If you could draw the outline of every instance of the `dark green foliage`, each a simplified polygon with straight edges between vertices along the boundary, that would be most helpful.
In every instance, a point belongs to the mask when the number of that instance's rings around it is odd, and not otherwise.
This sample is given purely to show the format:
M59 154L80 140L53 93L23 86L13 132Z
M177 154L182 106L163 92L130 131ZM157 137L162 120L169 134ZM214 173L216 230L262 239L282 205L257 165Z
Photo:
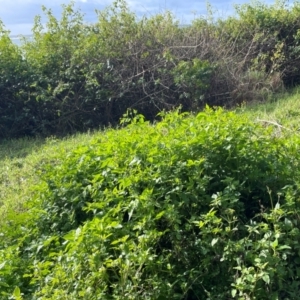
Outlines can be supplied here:
M243 55L247 55L246 66L254 68L272 74L280 74L284 82L285 86L293 86L300 83L299 68L299 50L299 32L300 26L299 15L300 9L299 2L295 2L290 7L288 1L281 0L272 5L268 5L263 2L256 1L236 6L236 11L237 17L231 17L224 21L219 21L219 25L223 28L222 32L225 39L235 40L235 47L241 51ZM275 75L273 81L278 81ZM246 43L249 47L244 47Z
M208 108L197 116L175 113L161 115L162 121L154 125L144 121L143 116L137 115L131 119L129 114L123 116L122 124L130 123L123 129L106 131L101 138L88 145L81 145L66 157L58 157L63 163L43 167L43 184L34 188L36 197L28 206L28 210L15 219L7 220L17 228L12 232L9 226L3 233L5 243L0 250L0 274L3 296L21 292L24 299L243 299L297 299L300 283L298 277L300 262L298 241L299 237L299 136L279 134L277 130L254 123L244 116ZM19 274L13 279L11 273Z
M171 110L179 106L185 111L196 111L203 108L205 104L231 107L245 101L262 101L283 87L283 81L286 86L295 85L299 80L299 3L289 8L284 0L270 6L259 2L241 5L236 8L236 15L223 20L211 18L206 19L196 18L190 26L182 28L174 16L168 12L138 19L123 0L117 0L103 11L97 11L98 21L94 24L86 25L81 11L76 11L73 4L63 6L63 11L60 19L56 19L50 10L43 8L48 21L43 25L38 15L35 20L32 39L26 41L19 47L12 43L8 33L1 24L1 99L0 138L4 138L28 135L64 135L111 124L115 125L128 108L136 109L149 120L154 120L158 112L165 110Z
M158 112L164 109L168 110L181 105L187 110L197 108L203 101L213 69L209 62L203 61L189 51L185 55L178 47L184 46L187 41L183 31L178 27L178 23L169 12L140 20L128 9L126 2L119 0L103 11L98 11L98 22L92 25L84 25L82 14L74 9L72 4L63 7L61 19L57 20L49 9L43 8L48 21L44 27L39 16L35 20L32 38L24 42L20 49L11 42L7 34L3 35L5 51L10 54L10 48L15 51L8 57L1 57L13 67L3 66L4 73L3 82L10 82L1 90L4 96L2 100L5 104L5 99L10 99L10 108L1 112L3 119L14 120L14 125L22 131L8 131L9 121L3 123L2 137L43 134L41 135L57 134L62 135L110 124L115 124L128 108L135 107L149 119L153 119ZM189 71L186 64L185 78L179 79L178 72L183 67L182 60L193 60L193 69ZM196 91L190 94L189 87ZM13 83L8 77L13 76ZM15 88L11 92L11 85Z
M9 33L4 28L2 23L0 21L0 137L11 137L17 135L27 135L33 132L35 125L34 107L30 95L31 90L29 86L30 82L31 70L23 58L20 50L17 46L13 44L9 37Z
M176 67L175 67L173 72L174 76L174 81L177 86L182 87L184 92L180 96L180 98L189 98L193 99L196 103L196 107L198 107L197 102L203 100L206 91L208 90L210 81L211 75L214 69L209 62L200 60L196 58L191 61L180 61Z

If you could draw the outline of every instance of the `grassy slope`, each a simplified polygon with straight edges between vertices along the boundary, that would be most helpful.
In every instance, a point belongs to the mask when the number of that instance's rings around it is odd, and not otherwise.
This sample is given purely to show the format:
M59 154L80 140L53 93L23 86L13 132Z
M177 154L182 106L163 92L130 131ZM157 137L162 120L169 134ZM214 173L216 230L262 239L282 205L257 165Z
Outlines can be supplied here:
M32 189L33 184L40 180L39 175L43 162L48 162L59 163L57 157L61 157L81 144L87 144L93 139L101 134L101 132L80 134L71 137L59 140L51 138L45 140L39 139L23 139L0 142L0 215L0 228L9 207L14 211L22 210L22 204L31 197ZM281 130L287 131L300 129L300 88L299 88L283 95L277 100L262 104L245 106L237 111L240 113L249 114L259 122L264 122L268 125L272 126L276 126ZM278 124L284 127L277 126Z
M29 139L25 138L16 140L2 141L0 145L0 214L3 218L0 218L0 226L1 228L1 223L4 219L9 207L15 211L22 210L22 204L31 197L32 189L33 184L40 181L39 172L42 168L42 164L48 162L59 163L57 157L67 153L81 144L87 144L101 132L92 134L90 133L75 135L71 137L59 140L54 138L50 138L45 140L36 138L37 139Z
M242 112L253 116L254 119L260 122L266 121L271 122L268 124L276 123L290 130L300 130L300 86L291 91L279 96L277 100L274 100L267 103L253 105L247 106L241 110Z

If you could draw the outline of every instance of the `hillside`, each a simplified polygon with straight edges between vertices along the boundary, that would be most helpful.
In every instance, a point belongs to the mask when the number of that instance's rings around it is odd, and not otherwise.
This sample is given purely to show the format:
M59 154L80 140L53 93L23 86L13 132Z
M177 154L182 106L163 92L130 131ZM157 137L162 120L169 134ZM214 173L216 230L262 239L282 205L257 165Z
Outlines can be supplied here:
M211 10L206 18L196 18L189 26L181 27L175 17L168 11L140 18L130 11L125 0L115 0L112 5L97 13L97 23L85 25L82 13L76 10L73 2L63 6L61 18L56 20L51 10L43 7L46 23L39 16L35 18L32 37L23 40L20 45L14 44L4 24L0 23L0 299L13 300L166 300L222 300L226 299L289 300L299 299L300 281L299 220L300 178L300 102L299 97L300 71L300 1L288 6L285 0L269 5L256 1L236 6L234 15L224 19L215 18Z
M70 137L60 139L53 137L45 138L25 138L9 140L5 140L0 143L1 171L1 186L0 191L1 215L6 206L17 205L30 197L29 187L41 179L37 171L45 163L56 160L59 155L65 155L81 145L85 145L103 134L101 130L84 134L77 134ZM285 127L283 132L296 131L300 129L300 99L298 87L288 93L276 96L281 98L265 103L244 105L236 109L237 113L245 114L254 121L265 123L276 128L277 124Z
M0 231L2 240L0 250L0 282L2 299L125 299L172 299L206 299L208 295L214 299L296 299L300 282L296 280L299 256L297 242L298 238L299 156L300 139L298 130L300 107L297 89L280 99L266 104L244 106L235 112L208 109L195 115L169 113L162 116L162 121L152 125L139 116L124 116L122 128L77 135L61 139L21 139L2 142L0 146L1 158Z

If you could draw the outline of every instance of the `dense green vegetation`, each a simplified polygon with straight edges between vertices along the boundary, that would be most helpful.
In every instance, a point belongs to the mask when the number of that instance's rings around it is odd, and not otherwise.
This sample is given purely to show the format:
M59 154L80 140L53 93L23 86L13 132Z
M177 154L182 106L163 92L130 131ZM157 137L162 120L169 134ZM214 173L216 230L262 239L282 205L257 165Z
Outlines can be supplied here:
M0 253L0 276L1 294L4 299L122 299L240 299L297 299L300 283L298 279L299 267L299 153L300 137L294 127L287 124L283 127L261 109L251 107L238 113L209 109L194 116L174 112L160 116L163 120L151 126L141 115L125 115L122 121L124 127L86 135L79 135L67 140L24 140L3 144L2 153L7 156L2 164L8 175L1 180L2 201L0 226L2 238ZM274 103L273 111L287 121ZM296 95L282 100L294 104ZM15 149L8 151L13 144Z
M50 10L43 8L47 21L44 26L40 17L36 17L33 29L33 37L24 41L22 46L14 45L4 24L0 24L0 138L20 137L26 135L62 135L118 123L119 118L130 108L136 109L149 120L153 120L160 111L173 109L181 105L184 111L197 111L207 105L218 105L230 107L245 101L258 101L265 100L284 86L288 87L299 83L299 54L300 4L296 1L291 8L282 0L271 6L258 2L237 6L235 16L224 19L216 19L212 13L206 18L196 18L190 26L181 28L177 19L169 12L138 18L128 7L124 0L116 0L111 6L102 11L97 11L98 21L94 24L86 25L81 11L76 11L73 4L65 5L60 19L55 18Z
M30 300L167 299L190 300L225 299L290 300L299 298L300 280L299 212L300 178L299 89L278 93L282 87L298 83L297 56L299 3L288 9L282 1L271 7L257 2L238 7L237 16L225 20L197 19L189 28L180 28L170 13L137 20L124 1L118 1L105 11L99 13L99 23L86 26L80 13L73 11L72 5L65 6L61 21L56 20L50 11L44 9L49 18L45 33L38 17L35 23L33 41L25 41L22 47L15 46L2 26L0 40L0 135L0 299ZM57 135L95 128L110 123L117 126L61 138ZM243 102L232 111L216 108L215 104L231 107ZM182 108L166 112L180 104Z

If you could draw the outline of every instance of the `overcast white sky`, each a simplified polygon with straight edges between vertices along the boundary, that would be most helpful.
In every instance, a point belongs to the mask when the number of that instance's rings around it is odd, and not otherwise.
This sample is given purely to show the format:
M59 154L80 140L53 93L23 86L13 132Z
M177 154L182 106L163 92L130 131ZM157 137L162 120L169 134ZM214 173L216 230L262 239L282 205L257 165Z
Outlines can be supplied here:
M34 16L42 14L41 5L51 8L55 16L59 18L61 10L61 4L67 4L71 2L67 0L0 0L0 20L2 20L6 28L11 31L11 35L30 34L34 17ZM201 15L205 15L206 11L206 0L128 0L127 2L132 10L138 15L149 14L154 14L162 11L165 9L171 10L178 18L183 23L189 23L193 18L195 14ZM87 22L91 22L96 21L95 9L101 10L102 9L113 2L113 0L76 0L76 7L79 7L84 14ZM233 4L241 4L250 1L244 0L210 0L211 5L218 10L218 15L223 16L232 13ZM264 3L272 4L276 0L265 0Z

